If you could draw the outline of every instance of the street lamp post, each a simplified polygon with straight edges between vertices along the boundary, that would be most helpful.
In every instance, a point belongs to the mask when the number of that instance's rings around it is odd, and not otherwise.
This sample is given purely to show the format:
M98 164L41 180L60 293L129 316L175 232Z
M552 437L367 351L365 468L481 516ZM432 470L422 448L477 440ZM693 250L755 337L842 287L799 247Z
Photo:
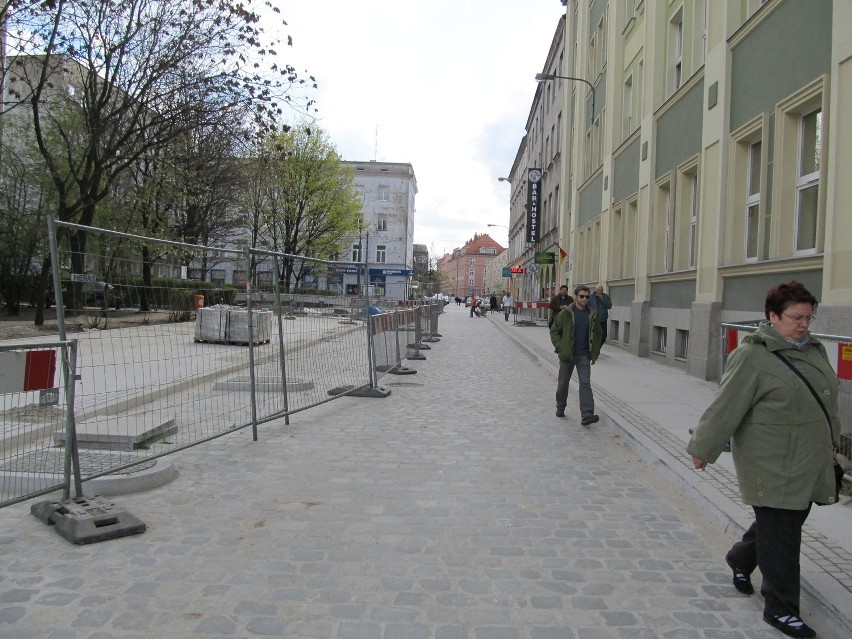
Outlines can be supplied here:
M592 106L591 111L592 119L594 119L595 107L595 87L587 80L582 78L558 75L554 74L548 74L538 73L535 77L536 82L543 82L548 80L559 79L581 82L585 83L589 87L592 98Z

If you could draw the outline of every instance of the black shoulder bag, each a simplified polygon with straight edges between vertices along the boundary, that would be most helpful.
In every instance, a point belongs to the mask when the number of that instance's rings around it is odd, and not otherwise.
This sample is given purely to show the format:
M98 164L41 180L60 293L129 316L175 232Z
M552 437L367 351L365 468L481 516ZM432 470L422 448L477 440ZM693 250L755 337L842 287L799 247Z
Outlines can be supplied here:
M811 384L797 368L785 357L777 351L771 351L775 355L801 379L809 390L820 407L826 419L829 429L831 438L831 431L830 418L826 408L821 399ZM833 469L836 481L835 496L835 503L839 502L839 493L841 488L844 471L841 465L833 458Z

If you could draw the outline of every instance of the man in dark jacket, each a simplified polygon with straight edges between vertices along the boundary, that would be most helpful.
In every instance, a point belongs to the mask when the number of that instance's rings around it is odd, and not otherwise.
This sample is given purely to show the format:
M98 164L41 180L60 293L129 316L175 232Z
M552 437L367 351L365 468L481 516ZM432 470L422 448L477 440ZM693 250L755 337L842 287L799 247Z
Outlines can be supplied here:
M556 417L564 417L570 380L575 366L578 372L581 424L586 426L599 421L599 417L595 413L594 399L590 380L591 366L599 356L601 347L601 329L595 312L589 308L590 288L579 285L575 291L576 300L558 313L550 330L551 340L560 361L560 365L556 395Z
M610 296L604 292L604 286L599 283L594 288L589 303L591 309L595 311L602 330L602 335L601 344L605 343L607 338L607 333L608 313L612 306L612 302Z
M564 308L570 304L575 300L568 293L568 286L565 285L560 286L559 293L551 299L550 304L551 313L548 323L548 328L552 328L556 315Z

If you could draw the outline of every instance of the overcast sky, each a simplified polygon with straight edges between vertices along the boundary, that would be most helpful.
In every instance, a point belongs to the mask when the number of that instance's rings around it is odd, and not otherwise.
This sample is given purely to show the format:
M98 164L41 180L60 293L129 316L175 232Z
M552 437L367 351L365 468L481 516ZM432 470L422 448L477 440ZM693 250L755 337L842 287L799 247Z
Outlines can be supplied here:
M431 254L439 256L463 244L476 233L488 233L502 245L507 246L508 229L486 227L488 223L509 225L509 185L496 179L508 175L521 140L536 87L534 75L542 71L558 20L565 12L560 0L280 0L281 13L294 44L282 54L300 73L307 70L318 79L317 118L344 160L412 163L417 181L414 242L427 245Z

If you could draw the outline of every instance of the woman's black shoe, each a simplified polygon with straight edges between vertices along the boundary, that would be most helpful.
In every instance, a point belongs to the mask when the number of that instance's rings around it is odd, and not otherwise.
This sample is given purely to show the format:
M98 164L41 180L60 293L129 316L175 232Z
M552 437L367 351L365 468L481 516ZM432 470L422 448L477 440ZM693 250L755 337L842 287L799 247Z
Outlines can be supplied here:
M748 575L733 565L728 557L726 557L726 562L733 571L733 579L732 581L733 585L740 593L748 595L754 594L754 588Z
M789 637L800 638L811 638L816 637L815 631L804 623L797 615L782 615L770 616L764 613L764 621L771 625Z

